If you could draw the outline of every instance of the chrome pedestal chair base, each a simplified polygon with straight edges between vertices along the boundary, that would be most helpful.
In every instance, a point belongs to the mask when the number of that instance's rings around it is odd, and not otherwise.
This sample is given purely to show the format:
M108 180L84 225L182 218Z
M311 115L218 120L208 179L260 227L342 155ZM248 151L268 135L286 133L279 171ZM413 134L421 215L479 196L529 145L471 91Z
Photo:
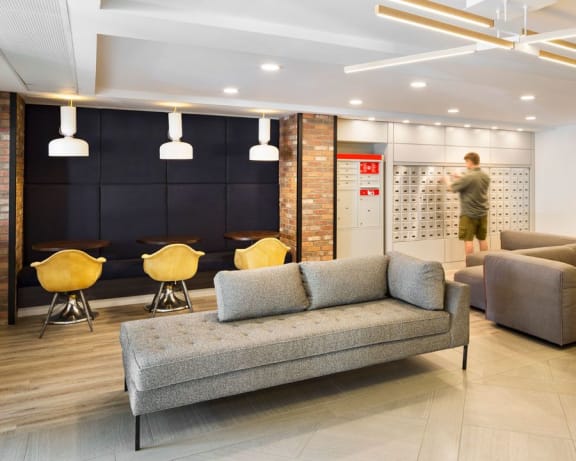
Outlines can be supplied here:
M154 317L157 311L162 313L178 311L186 309L192 310L192 305L185 282L183 281L175 281L173 282L161 282L160 287L151 304L145 307L148 311L152 312L152 316ZM177 295L183 293L184 299Z
M83 291L79 291L64 293L55 293L54 295L45 320L38 338L42 338L48 324L56 324L58 325L73 324L87 321L91 332L93 328L92 320L96 317L91 310L89 305L84 296ZM56 314L53 314L59 296L67 296L66 302Z

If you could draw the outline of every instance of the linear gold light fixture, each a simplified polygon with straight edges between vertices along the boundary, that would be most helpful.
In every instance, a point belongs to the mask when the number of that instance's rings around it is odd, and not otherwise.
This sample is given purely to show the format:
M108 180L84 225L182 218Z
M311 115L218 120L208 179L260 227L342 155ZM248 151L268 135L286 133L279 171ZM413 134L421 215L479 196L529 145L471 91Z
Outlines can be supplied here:
M562 55L560 55L543 50L539 50L538 57L545 60L556 63L576 68L576 60Z
M404 23L455 36L469 40L486 43L505 49L510 49L514 47L514 43L510 41L489 35L467 29L439 21L434 20L399 10L381 5L376 5L375 10L378 16Z
M486 28L494 28L494 20L478 15L440 4L427 0L389 0L395 3L412 7L428 12L446 17L452 18L464 22Z
M549 45L569 51L576 52L576 43L558 39L559 40L553 40L542 42L545 44ZM539 34L536 31L523 29L524 34L529 36Z
M576 37L576 28L571 28L567 29L553 31L528 35L525 35L518 40L519 43L528 45L536 43L541 43L543 42L548 43L554 41L563 40L567 38Z

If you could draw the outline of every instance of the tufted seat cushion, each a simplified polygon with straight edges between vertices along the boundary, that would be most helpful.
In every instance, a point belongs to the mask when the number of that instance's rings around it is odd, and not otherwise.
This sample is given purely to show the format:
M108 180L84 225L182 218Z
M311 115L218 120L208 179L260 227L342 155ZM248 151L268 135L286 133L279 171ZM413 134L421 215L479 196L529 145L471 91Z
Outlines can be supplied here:
M430 311L411 306L401 301L389 298L381 300L310 311L223 323L218 321L216 312L202 312L172 317L148 319L122 323L120 338L130 378L138 390L142 391L260 366L283 362L381 343L444 333L450 330L450 314L445 311Z

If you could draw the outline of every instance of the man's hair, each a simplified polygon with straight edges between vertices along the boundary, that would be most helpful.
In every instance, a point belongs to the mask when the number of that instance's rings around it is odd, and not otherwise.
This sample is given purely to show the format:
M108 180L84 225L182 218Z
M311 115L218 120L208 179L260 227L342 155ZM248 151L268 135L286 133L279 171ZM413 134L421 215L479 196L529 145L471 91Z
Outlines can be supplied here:
M478 165L480 162L480 155L474 152L469 152L464 156L464 160L470 160L474 165Z

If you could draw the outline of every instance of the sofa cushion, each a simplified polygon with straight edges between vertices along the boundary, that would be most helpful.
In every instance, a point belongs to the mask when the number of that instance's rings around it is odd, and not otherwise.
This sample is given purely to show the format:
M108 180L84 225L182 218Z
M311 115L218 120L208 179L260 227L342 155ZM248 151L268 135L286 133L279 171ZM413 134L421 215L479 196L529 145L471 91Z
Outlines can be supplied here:
M426 261L404 254L397 252L388 252L389 259L388 268L388 284L389 292L392 297L397 298L425 309L439 310L444 308L444 301L445 279L443 267L440 262L434 261Z
M120 339L129 375L137 389L141 391L281 362L294 361L308 357L324 355L339 351L378 344L447 333L450 328L450 314L445 311L428 311L407 304L399 300L388 298L382 300L310 311L231 322L219 323L215 312L201 312L184 315L124 322L121 326Z
M300 263L300 268L305 288L310 301L309 310L338 305L349 304L385 298L387 292L386 273L388 260L385 255L350 258L337 260L304 262Z
M227 321L294 312L307 309L309 303L302 282L298 264L292 263L284 265L237 271L219 271L214 279L214 283L217 301L218 317L220 321Z
M470 286L470 305L481 310L486 310L484 283L483 265L468 267L455 272L454 277L454 281L466 284Z

